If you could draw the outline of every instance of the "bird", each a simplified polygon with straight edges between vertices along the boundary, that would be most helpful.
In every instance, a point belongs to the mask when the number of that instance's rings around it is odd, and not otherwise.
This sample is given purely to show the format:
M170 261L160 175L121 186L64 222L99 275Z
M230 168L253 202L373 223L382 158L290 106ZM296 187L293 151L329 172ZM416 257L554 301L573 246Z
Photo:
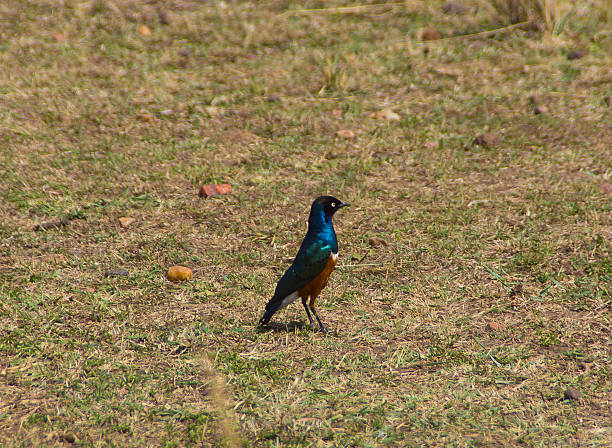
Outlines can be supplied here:
M314 200L311 207L306 235L294 260L278 282L273 296L266 305L264 313L259 322L260 326L267 325L274 314L300 298L305 309L311 326L315 326L311 313L314 315L322 332L329 333L317 313L315 308L317 297L326 285L338 259L338 243L332 220L333 215L342 208L351 205L332 196L320 196Z

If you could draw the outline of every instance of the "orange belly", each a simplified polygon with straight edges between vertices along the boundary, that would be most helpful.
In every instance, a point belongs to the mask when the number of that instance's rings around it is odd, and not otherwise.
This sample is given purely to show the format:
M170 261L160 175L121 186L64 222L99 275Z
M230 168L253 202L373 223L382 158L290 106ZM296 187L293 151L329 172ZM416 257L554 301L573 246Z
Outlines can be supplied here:
M310 306L314 308L317 296L326 285L331 273L334 269L337 261L337 254L331 254L327 264L321 273L313 280L298 291L299 298L306 299L310 298Z

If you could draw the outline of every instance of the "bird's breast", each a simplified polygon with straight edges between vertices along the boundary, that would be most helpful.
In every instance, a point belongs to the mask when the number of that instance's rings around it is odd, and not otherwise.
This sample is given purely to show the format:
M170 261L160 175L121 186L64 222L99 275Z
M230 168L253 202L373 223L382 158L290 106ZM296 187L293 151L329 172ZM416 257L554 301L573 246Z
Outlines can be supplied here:
M334 270L338 257L338 253L334 253L332 252L325 267L313 280L298 291L299 297L306 299L306 298L310 297L311 301L309 305L314 306L316 298L327 284L330 274Z

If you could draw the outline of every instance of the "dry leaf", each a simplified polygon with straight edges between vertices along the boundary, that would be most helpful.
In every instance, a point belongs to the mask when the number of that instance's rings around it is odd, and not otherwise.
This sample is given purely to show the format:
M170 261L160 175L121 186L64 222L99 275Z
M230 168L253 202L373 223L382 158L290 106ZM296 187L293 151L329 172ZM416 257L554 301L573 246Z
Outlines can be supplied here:
M170 267L167 273L167 279L174 282L181 281L189 280L193 279L193 274L192 270L184 266L176 265L171 267Z
M119 220L120 225L122 228L126 228L137 220L131 217L120 217Z

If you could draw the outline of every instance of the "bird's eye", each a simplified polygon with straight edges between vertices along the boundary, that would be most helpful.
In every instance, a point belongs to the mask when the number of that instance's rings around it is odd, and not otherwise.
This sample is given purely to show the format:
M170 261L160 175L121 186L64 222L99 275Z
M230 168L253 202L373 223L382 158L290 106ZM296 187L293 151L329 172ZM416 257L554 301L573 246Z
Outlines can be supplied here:
M334 202L333 203L332 201L331 206L333 209L336 205L336 203Z

